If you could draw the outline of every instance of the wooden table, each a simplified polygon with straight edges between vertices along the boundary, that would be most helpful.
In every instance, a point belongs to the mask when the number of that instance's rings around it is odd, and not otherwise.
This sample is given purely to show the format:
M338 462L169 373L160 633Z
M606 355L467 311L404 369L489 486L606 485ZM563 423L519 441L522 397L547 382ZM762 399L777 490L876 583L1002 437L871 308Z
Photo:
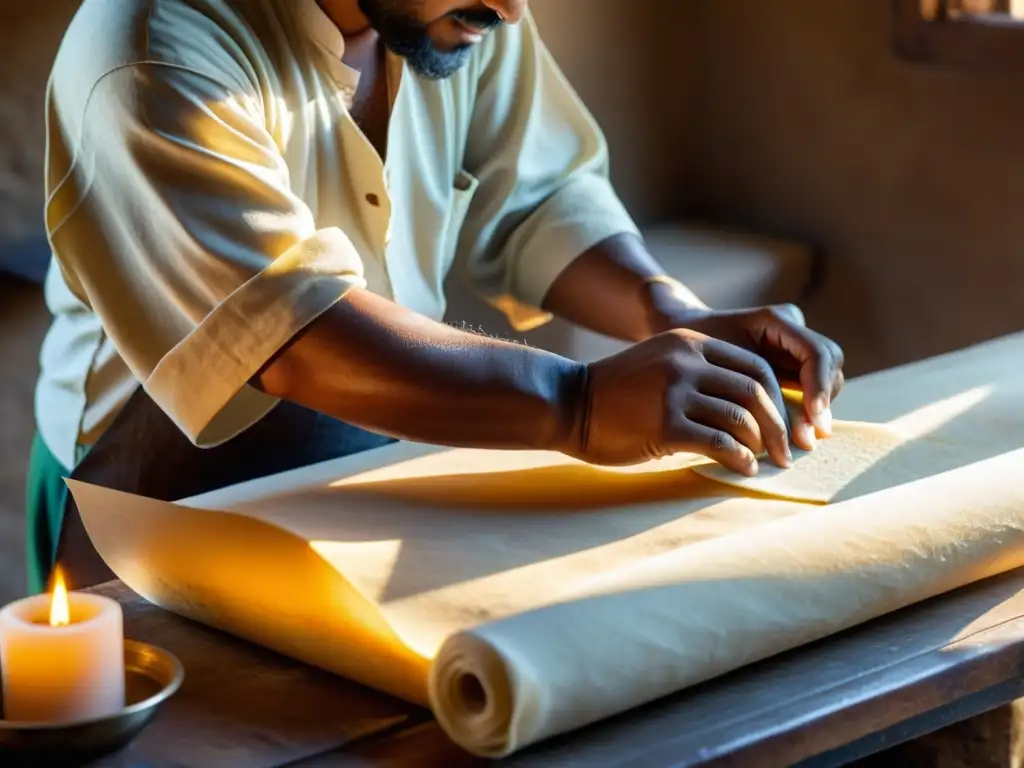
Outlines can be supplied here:
M532 748L503 762L513 768L632 765L683 768L736 766L821 768L843 765L1024 696L1024 572L1018 571L946 595L624 715ZM128 636L167 648L179 656L186 669L186 682L150 727L125 752L101 762L102 768L233 767L422 766L474 766L483 764L452 745L424 711L178 617L150 605L116 581L96 589L123 602ZM988 754L992 766L1011 765ZM1009 748L995 743L989 751Z

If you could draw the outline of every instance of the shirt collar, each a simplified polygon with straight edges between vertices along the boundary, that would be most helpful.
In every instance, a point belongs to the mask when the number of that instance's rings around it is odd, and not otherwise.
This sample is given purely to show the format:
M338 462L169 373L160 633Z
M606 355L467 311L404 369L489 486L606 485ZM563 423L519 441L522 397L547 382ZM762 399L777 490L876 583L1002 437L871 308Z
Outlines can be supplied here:
M345 51L345 44L343 36L338 28L321 7L318 0L301 0L299 4L299 11L300 21L308 35L328 53L340 60L343 56Z
M299 0L299 19L303 28L313 41L328 57L332 70L340 84L353 92L358 85L360 72L341 61L345 51L345 42L342 33L322 8L317 0ZM386 54L387 76L389 92L389 101L393 109L398 96L399 88L405 72L405 60L389 51Z
M317 0L299 0L299 20L304 30L315 44L326 54L333 72L340 83L353 89L358 85L359 72L341 61L345 51L345 42L342 33L321 7Z

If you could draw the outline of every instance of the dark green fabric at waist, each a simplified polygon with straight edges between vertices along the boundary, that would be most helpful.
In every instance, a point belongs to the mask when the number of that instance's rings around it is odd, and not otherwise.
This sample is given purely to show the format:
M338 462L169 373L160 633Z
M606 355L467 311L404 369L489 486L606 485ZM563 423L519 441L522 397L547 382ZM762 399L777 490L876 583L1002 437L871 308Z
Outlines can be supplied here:
M49 449L37 432L33 440L27 476L26 513L26 549L28 594L36 594L45 591L55 561L57 544L60 532L67 489L64 479L70 475L71 470L63 465ZM80 445L76 450L76 464L88 453L89 447Z

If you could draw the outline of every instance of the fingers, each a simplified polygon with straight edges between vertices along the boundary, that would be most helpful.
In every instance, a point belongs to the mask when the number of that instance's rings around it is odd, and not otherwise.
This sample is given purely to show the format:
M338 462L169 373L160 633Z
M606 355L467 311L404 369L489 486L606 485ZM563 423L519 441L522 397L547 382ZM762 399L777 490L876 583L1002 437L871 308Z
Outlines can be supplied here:
M793 358L799 371L799 380L804 396L804 410L809 421L824 435L831 434L831 402L842 387L843 352L834 342L796 322L790 314L781 308L771 308L772 320L768 323L763 340L766 344L781 350Z
M754 454L747 448L738 442L729 432L691 421L685 425L681 439L672 446L673 452L693 453L705 456L740 474L753 477L758 471L758 463Z
M685 410L685 415L690 421L728 434L741 445L746 448L755 456L766 451L759 424L751 413L746 408L733 402L702 394L697 394L692 397Z
M842 367L844 363L844 356L842 350L835 343L820 335L805 329L809 345L814 345L817 352L815 359L801 366L800 377L804 392L804 412L809 422L820 436L829 436L832 432L831 404L839 394L844 382Z
M767 363L753 353L720 341L710 340L704 346L705 359L712 364L701 377L699 387L700 393L744 409L757 424L760 434L760 443L774 463L782 467L788 467L792 461L785 407L780 386Z
M845 377L842 369L843 357L842 350L838 350L838 354L840 362L838 366L832 383L831 400L834 401L838 396L842 390L845 382Z
M803 449L808 451L812 451L816 448L818 439L817 432L814 426L810 421L805 412L803 410L793 415L793 421L791 431L794 444Z
M826 437L824 433L819 434L808 418L805 410L802 406L800 409L787 409L790 423L790 435L793 443L804 450L810 451L816 449L818 437ZM799 381L793 379L780 376L780 386L784 389L800 391L802 386ZM839 386L841 389L842 375L840 372L839 381ZM833 387L833 398L837 390Z

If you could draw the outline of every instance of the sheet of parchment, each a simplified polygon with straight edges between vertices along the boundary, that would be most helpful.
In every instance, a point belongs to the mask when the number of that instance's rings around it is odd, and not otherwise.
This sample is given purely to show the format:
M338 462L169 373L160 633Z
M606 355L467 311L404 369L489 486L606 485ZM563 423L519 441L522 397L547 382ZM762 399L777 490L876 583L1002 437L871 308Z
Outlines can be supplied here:
M886 455L907 441L897 430L884 425L839 421L834 424L833 435L819 442L812 452L793 447L793 461L790 467L782 468L767 460L759 461L759 473L752 477L744 476L716 463L703 464L694 468L696 474L728 485L763 494L800 501L826 503L842 500L844 492L858 476L882 464ZM892 487L917 478L920 467L916 462L923 460L928 467L929 451L918 451L914 462L885 463L887 477L879 479L879 487Z
M891 576L921 569L920 564L888 564L889 554L903 551L894 531L846 530L834 517L823 532L765 549L764 531L799 513L798 532L847 505L822 507L743 494L692 472L693 456L626 471L602 471L551 454L457 451L405 444L214 493L173 506L76 484L73 489L87 527L103 557L127 584L157 604L411 700L425 702L430 664L444 644L442 663L434 668L434 707L452 735L472 752L499 754L664 692L650 679L662 674L628 664L629 658L663 659L674 649L655 647L660 641L695 649L693 657L675 655L669 681L697 680L922 597L917 580L893 581ZM933 503L901 495L930 483L894 488L896 510L880 494L869 503L860 497L890 485L895 463L902 483L959 467L1024 446L1020 365L1006 365L1006 354L1020 358L1024 344L1018 339L849 385L843 399L855 406L836 417L888 423L903 439L875 463L844 479L843 495L889 524L904 520L903 507L924 515ZM959 527L975 508L1006 530L947 560L949 571L932 572L928 584L964 583L995 567L1017 552L1015 523L997 516L1024 507L1005 464L963 472L935 501L952 528L910 525L906 535L951 536L950 541L972 541ZM753 599L761 608L746 620L766 626L748 646L718 642L713 658L700 661L703 639L680 643L678 633L696 631L659 606L664 586L636 586L632 570L657 567L679 587L672 606L686 605L706 588L708 603L721 603L729 622ZM834 608L815 591L804 606L792 568L832 561L845 565L823 575L832 592L863 579L865 561L883 570L867 592L847 592ZM691 569L694 557L738 568L701 581ZM547 667L571 656L579 679L547 675ZM751 634L744 623L733 629L714 620L719 639ZM630 591L629 599L600 594L600 580ZM451 714L475 698L485 707L478 713ZM620 681L606 699L593 698L607 680ZM596 638L617 627L615 648ZM775 573L780 596L759 582ZM590 691L585 707L571 690ZM617 668L636 683L623 687ZM481 678L461 680L463 667ZM591 589L598 597L573 599ZM834 535L854 537L846 545Z
M557 455L539 452L456 451L403 443L363 456L360 471L325 485L233 504L230 512L155 501L75 482L69 482L94 545L118 577L153 603L416 702L426 701L426 669L415 660L431 659L450 633L547 604L556 585L576 583L615 566L806 510L806 505L764 499L754 506L744 493L696 476L685 467L692 459L657 463L652 472L598 470ZM398 663L417 674L378 677ZM345 629L344 643L325 640ZM359 625L355 629L336 626L347 621ZM380 664L366 665L368 655Z

